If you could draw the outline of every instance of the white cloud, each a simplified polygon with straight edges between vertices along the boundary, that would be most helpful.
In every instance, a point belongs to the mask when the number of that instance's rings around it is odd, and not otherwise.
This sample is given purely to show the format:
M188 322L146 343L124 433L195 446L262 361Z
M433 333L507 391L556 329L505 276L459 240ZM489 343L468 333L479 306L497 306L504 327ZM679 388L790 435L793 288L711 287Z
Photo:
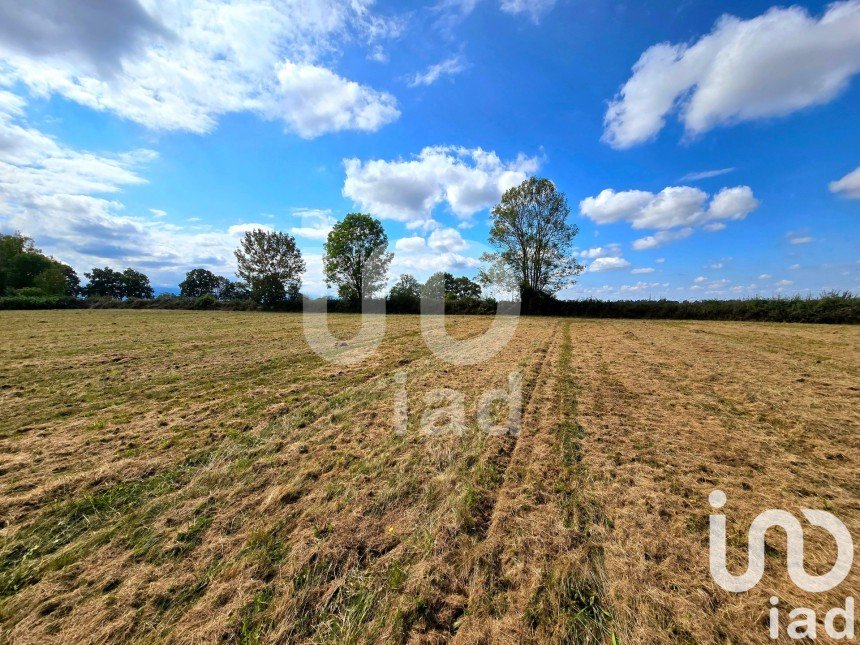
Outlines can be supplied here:
M655 248L671 241L685 238L692 234L694 226L702 226L711 232L725 227L725 220L742 220L760 204L748 186L724 188L709 200L708 194L700 189L686 186L664 188L658 195L647 191L634 190L618 192L607 188L596 196L586 198L580 202L580 212L598 224L608 224L620 221L628 221L634 229L664 229L656 234L638 239L632 245L637 250Z
M470 245L465 241L457 230L452 228L441 228L432 231L427 241L427 246L434 251L439 252L457 252L466 250Z
M791 270L797 270L801 268L801 265L796 263L796 264L791 265L789 268Z
M710 33L691 45L662 43L647 49L635 65L631 76L606 111L604 141L617 148L626 148L652 139L663 127L668 114L677 110L687 132L694 135L722 124L785 115L803 108L829 102L846 89L850 78L860 70L860 0L833 3L818 21L800 7L774 8L755 18L743 20L727 15L720 18Z
M441 14L439 25L447 30L473 12L481 0L440 0L434 5L433 9ZM533 23L537 24L542 16L554 7L556 0L499 0L499 10L512 15L527 14Z
M767 280L771 278L772 277L770 274L762 273L764 274L760 274L758 277L759 280Z
M444 60L439 63L429 66L424 72L415 74L409 82L410 87L431 85L444 76L453 76L458 74L466 69L466 65L461 56L457 55Z
M631 270L631 274L635 275L646 274L654 273L656 269L649 267L642 267L640 268L636 268Z
M383 92L379 92L343 78L322 67L285 61L277 74L278 88L263 111L268 116L284 120L290 130L309 140L326 133L345 130L376 131L384 125L397 119L400 114L393 96Z
M167 212L163 210L151 208L152 209L149 209L153 216L157 218L163 218L167 216Z
M604 257L617 257L621 255L621 248L619 244L615 243L611 243L601 247L590 248L584 251L579 252L578 255L583 259L592 259Z
M398 239L395 244L395 251L405 253L407 254L424 252L427 246L424 238L416 235L414 236Z
M160 209L150 209L142 215L127 214L115 195L126 187L146 183L140 169L158 159L154 151L142 149L121 153L78 151L35 129L25 122L0 113L0 221L0 229L7 231L19 230L37 241L40 248L69 264L81 275L95 266L134 267L150 276L155 286L175 286L188 269L199 266L230 276L235 272L234 251L243 232L256 228L271 229L264 224L244 223L221 229L199 226L188 228L167 222Z
M501 10L512 15L523 14L527 14L534 23L538 23L541 16L552 9L557 0L501 0L500 5Z
M656 289L664 289L669 286L669 283L660 283L654 282L648 283L640 281L632 285L623 285L618 288L618 291L622 294L634 294L646 291L652 291Z
M697 284L701 284L707 281L708 279L704 276L698 276L698 277L694 279L694 283Z
M361 208L378 216L404 222L411 227L432 225L432 211L438 205L445 202L460 219L467 219L475 213L495 204L505 190L519 184L538 170L540 163L537 158L520 155L513 161L503 162L496 153L478 148L448 147L425 147L414 159L393 161L348 159L344 160L346 175L342 195L351 199Z
M681 178L681 181L696 181L721 176L732 172L736 169L732 167L721 169L689 173Z
M135 52L146 39L158 38L169 40L173 35L136 0L113 0L108 7L95 0L81 0L75 3L69 3L62 0L42 0L35 2L0 4L0 42L11 51L36 57L49 56L66 56L106 74L114 72L121 66L121 59Z
M374 131L399 117L394 97L342 77L319 63L344 41L357 37L370 42L397 32L399 25L370 13L371 0L350 2L297 0L278 2L243 0L228 4L211 0L187 0L175 3L148 3L146 12L132 0L110 3L109 8L91 7L92 1L76 3L73 11L61 0L41 0L31 12L18 5L8 15L15 20L0 31L0 56L5 72L0 82L9 86L20 82L40 97L55 94L97 110L107 110L155 130L185 130L202 134L214 129L221 114L248 112L283 121L287 129L307 138L345 129ZM14 34L33 32L30 46Z
M660 247L670 242L687 238L693 233L693 229L688 227L675 231L661 231L655 234L634 240L632 246L634 250L646 250Z
M439 228L431 232L428 238L415 235L398 239L394 244L395 254L392 266L392 276L409 271L424 278L436 271L462 271L474 269L480 266L479 259L461 254L471 246L454 228Z
M655 260L655 262L660 264L665 263L665 258L659 258Z
M810 243L815 240L814 238L804 233L796 231L790 231L786 233L786 238L788 238L789 243L793 245L801 245Z
M829 190L842 196L851 199L860 199L860 166L840 179L829 183Z
M617 192L611 189L605 189L595 197L588 197L580 202L580 212L598 224L607 224L616 222L620 220L628 220L645 209L655 198L654 194L646 191L633 190Z
M289 232L295 236L318 241L325 241L329 233L332 229L336 221L329 210L299 208L292 211L293 216L300 218L301 222L300 226L292 227Z
M375 62L381 63L385 63L389 62L389 57L387 53L381 45L375 45L368 54L367 58Z
M776 286L779 287L785 287L790 286L794 284L791 280L784 279L777 282L776 281Z
M618 270L628 268L630 265L629 261L621 257L599 257L592 262L588 267L587 272L599 272L613 270Z
M395 254L391 267L390 275L398 275L402 273L411 273L420 279L424 279L433 273L439 271L462 272L476 269L480 267L481 263L478 259L457 253L449 252L438 253L428 252L421 253L417 252Z

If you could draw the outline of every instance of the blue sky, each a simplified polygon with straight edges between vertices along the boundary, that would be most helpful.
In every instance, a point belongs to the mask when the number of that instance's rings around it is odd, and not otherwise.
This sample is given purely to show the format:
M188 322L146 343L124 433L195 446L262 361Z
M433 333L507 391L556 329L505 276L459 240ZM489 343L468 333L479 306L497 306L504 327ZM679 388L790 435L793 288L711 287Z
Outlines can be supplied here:
M860 290L860 109L860 1L776 5L766 2L607 3L566 0L443 0L439 3L296 1L285 2L188 0L177 3L123 0L110 4L84 0L73 9L62 0L47 0L37 6L0 8L0 230L20 230L81 272L93 266L138 267L161 289L173 289L188 269L200 265L228 275L235 269L231 252L243 230L263 226L294 233L309 263L305 290L319 294L322 240L333 220L359 209L382 218L396 256L391 277L406 271L423 278L438 269L474 276L486 244L489 210L503 190L533 173L550 178L568 195L572 221L580 227L576 250L587 270L562 296L704 298L818 292L823 289Z

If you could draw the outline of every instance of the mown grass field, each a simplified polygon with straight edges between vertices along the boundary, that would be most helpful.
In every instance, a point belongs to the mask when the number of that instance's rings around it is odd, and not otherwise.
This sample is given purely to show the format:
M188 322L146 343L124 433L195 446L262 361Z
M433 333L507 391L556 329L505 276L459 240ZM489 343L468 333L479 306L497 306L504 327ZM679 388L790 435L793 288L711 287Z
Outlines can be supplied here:
M800 605L824 611L860 590L858 567L833 592L811 595L798 591L785 574L785 536L770 535L766 576L754 590L740 595L723 592L708 574L708 494L717 487L728 494L730 560L736 571L746 565L746 530L754 516L768 508L829 510L840 518L860 543L860 327L690 322L603 321L521 318L514 338L491 362L470 367L445 364L423 345L416 316L390 316L385 340L371 359L346 367L325 362L304 343L301 314L129 311L0 312L0 642L462 642L767 642L768 597L778 595L784 609ZM488 389L505 387L510 371L523 374L522 433L490 437L475 426L474 402ZM468 408L462 432L429 436L419 430L425 392L442 386L462 391ZM817 529L806 530L806 567L823 574L833 562L833 541ZM395 372L407 372L408 432L394 433ZM452 332L464 338L486 328L482 317L452 318ZM346 335L356 317L332 316L333 329Z

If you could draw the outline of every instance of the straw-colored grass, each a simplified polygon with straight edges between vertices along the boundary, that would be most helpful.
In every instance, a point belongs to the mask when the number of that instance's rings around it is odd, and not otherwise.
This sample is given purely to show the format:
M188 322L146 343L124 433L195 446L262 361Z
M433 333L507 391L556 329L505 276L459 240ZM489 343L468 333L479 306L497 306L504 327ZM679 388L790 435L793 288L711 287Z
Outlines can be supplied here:
M491 362L471 367L446 364L423 345L416 316L388 316L386 338L372 358L347 367L328 363L307 348L300 315L223 312L73 311L0 312L0 642L233 642L767 642L768 597L824 611L859 589L857 569L834 591L810 597L793 587L784 570L785 539L774 532L765 579L754 591L739 595L723 592L708 575L707 495L717 487L727 492L732 564L737 571L745 561L746 527L765 508L823 508L839 516L860 543L858 492L860 329L841 327L522 318L514 338ZM475 405L483 391L505 387L510 372L522 373L523 418L520 436L487 436L475 423ZM428 436L419 429L428 390L451 387L463 393L467 412L461 432ZM832 564L832 540L809 528L806 543L808 569L823 572ZM395 373L405 371L410 424L403 435L394 432ZM489 322L480 317L456 317L447 326L460 338L481 333ZM334 332L348 337L357 317L331 316Z

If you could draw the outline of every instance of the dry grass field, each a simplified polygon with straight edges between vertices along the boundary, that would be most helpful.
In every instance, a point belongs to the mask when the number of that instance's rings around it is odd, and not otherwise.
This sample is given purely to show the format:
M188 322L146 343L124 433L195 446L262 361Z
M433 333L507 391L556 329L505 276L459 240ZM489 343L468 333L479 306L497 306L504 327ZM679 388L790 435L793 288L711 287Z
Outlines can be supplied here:
M768 642L769 596L778 595L783 616L795 605L823 612L860 591L858 565L839 587L824 594L804 594L786 576L784 533L769 534L765 577L754 590L738 595L719 589L708 573L708 494L717 487L727 493L730 567L737 572L746 564L746 532L753 517L767 508L828 510L842 520L860 543L860 327L690 322L601 321L522 318L512 341L490 362L471 367L446 364L424 346L416 316L390 316L385 340L371 359L347 367L328 363L307 348L300 314L114 311L0 312L0 642L441 642L723 643ZM481 392L505 386L510 372L522 374L522 433L491 436L477 428L474 409ZM418 427L428 405L423 393L435 388L455 388L465 395L466 417L459 431L429 435ZM806 566L824 573L833 563L833 542L823 530L806 527ZM405 435L393 431L397 371L405 372L409 420ZM487 320L465 316L449 321L452 332L464 338L484 330ZM344 315L331 318L334 330L346 335L357 319Z

